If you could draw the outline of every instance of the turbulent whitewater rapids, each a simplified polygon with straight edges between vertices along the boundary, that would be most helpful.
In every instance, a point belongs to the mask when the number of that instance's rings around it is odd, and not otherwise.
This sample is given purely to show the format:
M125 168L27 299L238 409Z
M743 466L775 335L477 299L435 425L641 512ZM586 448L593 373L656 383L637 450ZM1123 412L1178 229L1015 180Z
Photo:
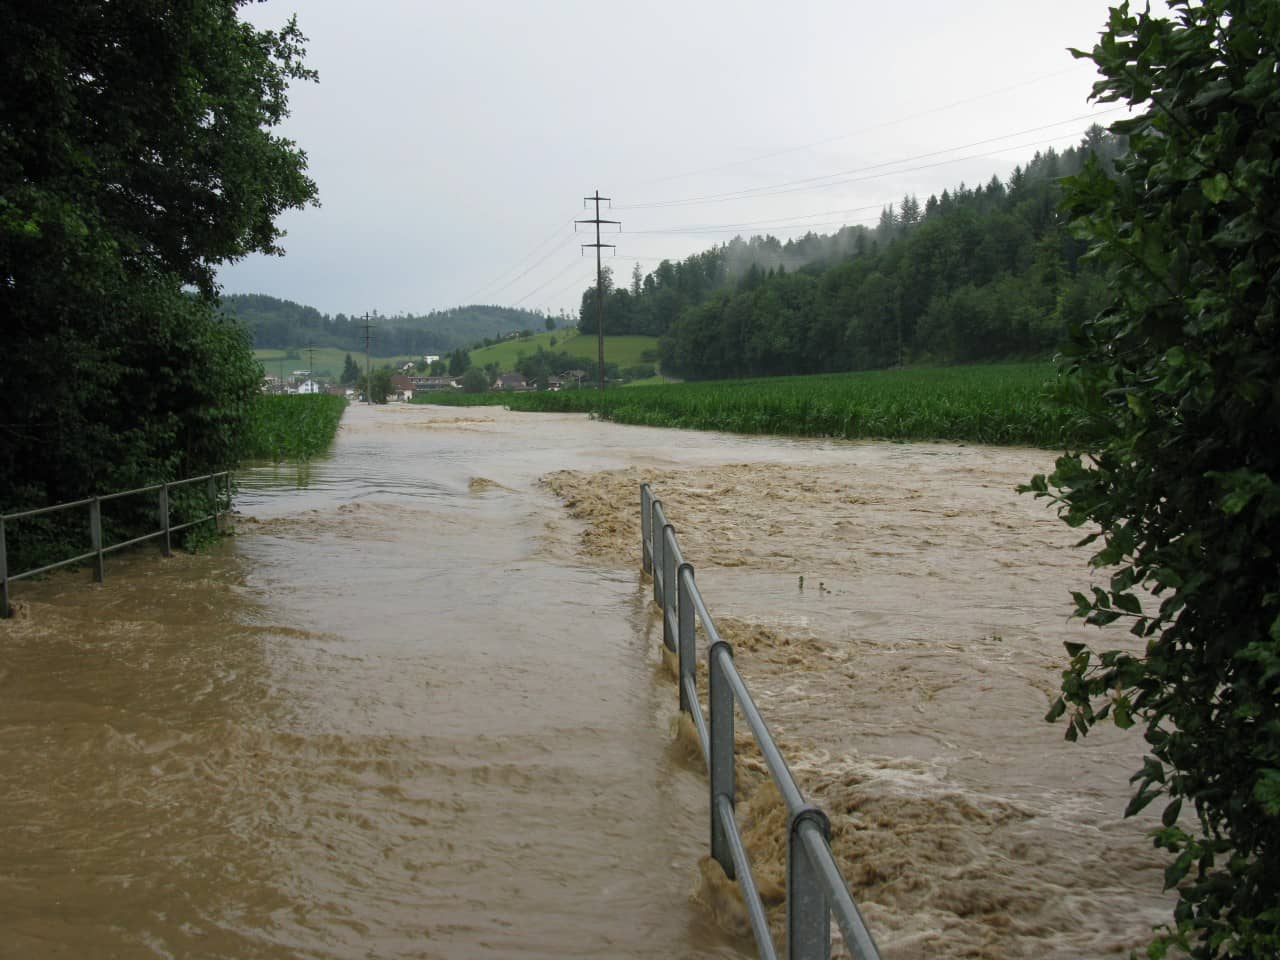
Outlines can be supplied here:
M501 957L749 955L728 892L703 879L705 781L672 732L675 692L660 668L656 624L639 571L637 483L646 478L664 501L709 602L804 788L830 811L846 875L887 958L1123 956L1168 916L1159 860L1138 822L1121 820L1138 739L1094 735L1074 746L1041 719L1062 666L1062 640L1092 635L1067 622L1067 588L1088 578L1070 531L1012 486L1049 465L1046 452L943 445L801 442L622 427L566 416L399 406L350 409L332 455L301 472L263 468L243 475L238 535L208 555L163 560L143 552L120 561L100 588L78 574L14 588L21 616L0 626L0 956ZM778 886L781 845L753 833L764 886ZM740 802L763 828L775 814L769 797L749 784Z

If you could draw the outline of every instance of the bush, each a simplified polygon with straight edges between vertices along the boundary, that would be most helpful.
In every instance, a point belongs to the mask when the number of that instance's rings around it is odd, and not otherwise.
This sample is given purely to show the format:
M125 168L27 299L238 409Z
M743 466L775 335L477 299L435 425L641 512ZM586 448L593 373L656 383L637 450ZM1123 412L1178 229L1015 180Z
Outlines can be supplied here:
M1078 615L1097 626L1123 620L1146 645L1141 655L1069 644L1070 663L1049 719L1066 716L1071 740L1110 716L1120 728L1141 724L1149 747L1127 815L1163 796L1166 805L1154 841L1171 855L1164 882L1179 891L1174 926L1148 949L1153 958L1176 946L1197 958L1280 956L1280 526L1280 283L1280 86L1276 82L1280 11L1275 3L1173 0L1176 21L1116 9L1092 57L1102 75L1094 94L1101 101L1125 100L1143 113L1111 128L1131 138L1114 177L1095 162L1068 184L1066 205L1094 257L1110 265L1110 306L1076 328L1065 365L1063 399L1076 411L1085 443L1027 488L1057 501L1068 524L1098 529L1084 540L1103 543L1092 563L1110 574L1107 586L1074 594ZM1183 817L1184 800L1194 808L1195 818Z
M470 367L462 377L461 388L464 393L477 394L486 392L490 386L489 377L483 369L476 367Z

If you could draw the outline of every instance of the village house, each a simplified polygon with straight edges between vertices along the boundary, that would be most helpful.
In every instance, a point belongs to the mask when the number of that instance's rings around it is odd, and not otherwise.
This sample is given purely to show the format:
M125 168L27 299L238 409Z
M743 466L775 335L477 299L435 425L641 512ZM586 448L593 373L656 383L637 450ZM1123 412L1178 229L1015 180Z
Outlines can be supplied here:
M530 389L525 379L521 374L512 372L501 374L494 383L494 389L513 391L524 391Z
M420 392L459 389L460 385L456 378L423 376L411 376L409 379L415 390Z
M414 390L414 386L409 377L399 374L391 376L391 393L388 399L405 402L412 400Z

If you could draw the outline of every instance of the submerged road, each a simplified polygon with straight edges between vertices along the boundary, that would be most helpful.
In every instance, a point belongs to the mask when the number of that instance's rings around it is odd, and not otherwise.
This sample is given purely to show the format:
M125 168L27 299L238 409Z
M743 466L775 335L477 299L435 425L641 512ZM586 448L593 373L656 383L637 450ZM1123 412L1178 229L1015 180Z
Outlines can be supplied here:
M302 468L265 466L240 472L237 533L208 553L162 560L150 549L109 559L106 584L91 586L85 572L17 586L18 618L0 623L0 958L381 958L748 957L753 946L696 896L706 841L706 782L672 735L676 692L658 665L656 619L638 569L638 479L654 479L713 612L803 788L832 814L835 850L886 959L1127 957L1170 912L1144 822L1121 818L1141 742L1101 730L1074 746L1041 720L1062 669L1062 640L1098 638L1067 621L1067 588L1088 575L1071 531L1012 487L1053 460L1048 452L953 445L801 441L619 426L573 416L396 405L349 408L330 455ZM780 897L784 864L776 830L747 835L761 885ZM743 786L739 809L767 827L776 812L763 791Z

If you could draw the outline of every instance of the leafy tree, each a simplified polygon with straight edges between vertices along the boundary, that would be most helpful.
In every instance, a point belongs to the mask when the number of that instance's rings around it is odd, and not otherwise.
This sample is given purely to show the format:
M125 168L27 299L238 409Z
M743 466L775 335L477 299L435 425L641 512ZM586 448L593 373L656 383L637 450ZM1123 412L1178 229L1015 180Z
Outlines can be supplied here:
M392 370L385 365L372 370L371 375L368 379L371 383L371 387L362 373L358 382L361 393L371 402L375 404L385 404L392 391Z
M1091 57L1101 72L1093 94L1101 101L1124 101L1143 112L1112 127L1129 136L1130 153L1116 160L1114 177L1103 160L1093 160L1069 185L1066 203L1078 232L1110 268L1110 306L1075 330L1064 370L1063 391L1092 437L1086 448L1060 458L1052 475L1034 477L1029 488L1056 501L1068 524L1097 527L1084 541L1103 543L1092 563L1111 574L1107 586L1075 594L1077 613L1098 626L1123 619L1144 643L1140 653L1067 645L1071 660L1049 718L1068 717L1067 738L1075 739L1109 716L1121 727L1141 724L1148 749L1127 814L1163 796L1165 804L1155 843L1171 854L1165 885L1179 890L1174 923L1147 951L1158 958L1174 945L1199 958L1280 956L1280 463L1280 219L1280 85L1276 82L1280 5L1242 0L1171 0L1172 20L1117 7Z
M315 77L302 63L304 39L292 21L280 31L260 31L237 20L238 0L188 0L182 3L0 0L0 313L8 362L0 371L0 502L10 509L233 466L259 375L243 331L214 311L216 266L254 252L279 253L278 214L315 200L303 152L271 131L287 114L287 81Z
M490 388L491 381L484 369L477 367L471 367L462 376L461 389L466 393L484 393Z

